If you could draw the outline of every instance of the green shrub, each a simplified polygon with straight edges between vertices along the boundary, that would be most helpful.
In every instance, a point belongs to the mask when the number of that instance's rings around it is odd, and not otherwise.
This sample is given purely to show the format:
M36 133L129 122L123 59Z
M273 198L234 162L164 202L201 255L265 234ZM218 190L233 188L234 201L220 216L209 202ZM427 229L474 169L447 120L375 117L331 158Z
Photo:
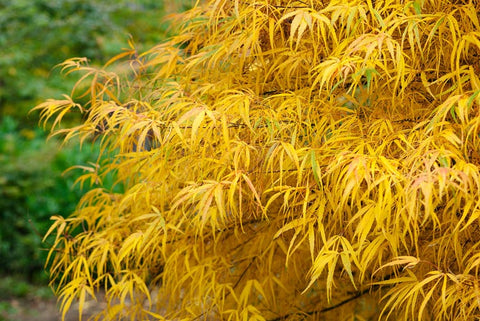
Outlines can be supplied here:
M0 115L23 116L30 107L47 97L57 96L67 91L73 83L73 79L67 82L55 72L49 75L53 66L72 56L84 56L96 61L102 61L121 51L129 35L137 42L148 46L165 37L168 26L161 18L165 12L164 4L160 1L142 0L134 2L123 0L109 2L90 0L15 0L0 0L0 44L2 51L0 58ZM175 3L187 3L184 0ZM179 10L184 6L178 5Z
M85 146L80 152L77 144L71 144L64 149L60 150L58 140L52 139L45 143L45 134L39 129L35 130L19 129L17 121L10 117L5 117L0 123L0 257L1 265L0 272L25 274L32 278L39 277L38 271L42 270L46 253L40 249L45 246L41 244L41 239L50 224L49 217L55 214L67 214L73 211L82 193L80 188L72 188L75 179L68 173L61 175L65 169L76 164L81 164L93 160L97 145Z

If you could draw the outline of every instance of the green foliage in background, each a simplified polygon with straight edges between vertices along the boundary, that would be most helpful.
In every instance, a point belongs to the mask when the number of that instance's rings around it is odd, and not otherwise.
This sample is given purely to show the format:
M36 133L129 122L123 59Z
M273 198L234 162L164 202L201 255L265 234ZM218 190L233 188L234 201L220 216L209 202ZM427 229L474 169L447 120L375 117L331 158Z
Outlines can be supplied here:
M0 123L0 260L2 264L2 272L23 274L33 278L39 278L38 271L42 270L46 254L42 249L41 239L50 224L49 220L50 216L56 213L68 213L72 211L82 194L80 188L72 188L74 181L73 175L66 174L62 175L64 169L77 164L83 164L95 158L96 145L86 146L79 151L78 146L74 144L61 151L58 147L59 143L54 138L45 144L45 135L40 129L34 130L18 130L18 122L10 117L5 117Z
M52 67L68 58L75 56L87 57L92 60L100 62L120 52L126 45L129 35L138 43L148 46L164 38L167 32L168 24L162 17L167 10L182 10L184 1L178 1L176 6L166 8L163 1L144 0L130 1L125 0L111 1L81 0L0 0L0 94L0 116L11 115L18 117L25 115L26 111L46 97L57 96L67 91L73 83L74 79L67 81L56 71L52 71Z

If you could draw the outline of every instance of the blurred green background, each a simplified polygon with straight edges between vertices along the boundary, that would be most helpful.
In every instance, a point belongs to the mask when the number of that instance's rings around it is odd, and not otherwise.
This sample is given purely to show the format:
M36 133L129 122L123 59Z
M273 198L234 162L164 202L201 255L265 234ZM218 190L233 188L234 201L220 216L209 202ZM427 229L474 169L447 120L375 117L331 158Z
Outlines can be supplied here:
M57 139L46 140L47 133L38 127L38 113L27 114L32 107L48 98L60 98L63 93L69 94L76 77L64 78L54 66L71 57L86 57L93 63L99 65L104 63L127 47L127 42L130 36L142 51L167 38L168 24L163 18L166 14L186 10L193 2L188 0L167 1L149 0L128 1L124 0L109 1L91 0L0 0L0 315L0 320L4 320L7 308L1 301L7 297L27 295L34 288L47 284L49 278L43 270L48 244L42 244L41 240L50 225L50 215L68 216L74 209L83 192L77 187L73 187L76 171L61 175L68 167L95 161L98 148L94 143L85 145L80 151L78 144L72 143L61 149Z

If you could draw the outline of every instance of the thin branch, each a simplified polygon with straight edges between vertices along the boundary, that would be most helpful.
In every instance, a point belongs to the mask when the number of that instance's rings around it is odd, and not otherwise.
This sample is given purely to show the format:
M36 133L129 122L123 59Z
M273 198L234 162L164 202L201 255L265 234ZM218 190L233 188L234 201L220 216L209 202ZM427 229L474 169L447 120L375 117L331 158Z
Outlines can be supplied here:
M358 292L354 295L338 303L328 307L319 310L304 312L302 314L310 315L319 314L325 313L338 308L370 292L371 291L375 291L382 286L378 284L373 285L368 287ZM294 312L296 313L291 313L272 319L267 320L269 321L278 321L285 320L289 317L300 313ZM391 278L395 273L391 273L381 280L387 280ZM386 286L389 287L393 287L394 284Z

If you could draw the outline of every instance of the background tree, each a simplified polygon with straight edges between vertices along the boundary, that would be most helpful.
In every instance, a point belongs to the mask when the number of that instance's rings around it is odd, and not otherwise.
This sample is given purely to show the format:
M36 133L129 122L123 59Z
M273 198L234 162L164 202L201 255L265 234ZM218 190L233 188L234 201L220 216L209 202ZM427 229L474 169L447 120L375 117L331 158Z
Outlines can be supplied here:
M56 217L48 234L57 234L50 255L50 270L64 310L103 287L109 304L102 316L109 321L125 315L133 319L205 319L214 320L353 319L385 317L396 319L470 320L478 316L480 182L479 171L480 79L480 40L479 5L477 1L398 1L240 1L214 0L177 16L178 35L139 55L133 47L109 61L104 68L93 68L80 59L67 60L62 66L67 72L81 71L89 89L77 86L72 96L37 105L45 122L53 118L52 130L69 138L101 137L102 152L111 156L89 168L78 180L92 186L70 218ZM63 129L58 127L63 115L80 111L86 121L78 127ZM102 186L103 177L113 172L125 192L116 194ZM125 77L112 71L122 63L132 68ZM75 98L88 96L88 104L78 105ZM368 293L373 301L376 305L368 304Z
M129 33L141 45L151 45L165 38L168 25L160 22L159 16L166 11L170 13L175 5L179 10L182 4L180 0L170 2L166 9L162 2L148 0L128 1L121 0L111 3L88 0L67 0L57 1L35 0L0 0L0 45L2 49L0 60L0 117L12 116L25 119L21 122L24 128L30 128L34 123L25 117L26 112L34 105L42 101L45 97L59 95L71 88L75 82L70 80L66 81L56 72L52 72L52 67L70 57L87 57L96 61L104 61L121 50L125 45Z

